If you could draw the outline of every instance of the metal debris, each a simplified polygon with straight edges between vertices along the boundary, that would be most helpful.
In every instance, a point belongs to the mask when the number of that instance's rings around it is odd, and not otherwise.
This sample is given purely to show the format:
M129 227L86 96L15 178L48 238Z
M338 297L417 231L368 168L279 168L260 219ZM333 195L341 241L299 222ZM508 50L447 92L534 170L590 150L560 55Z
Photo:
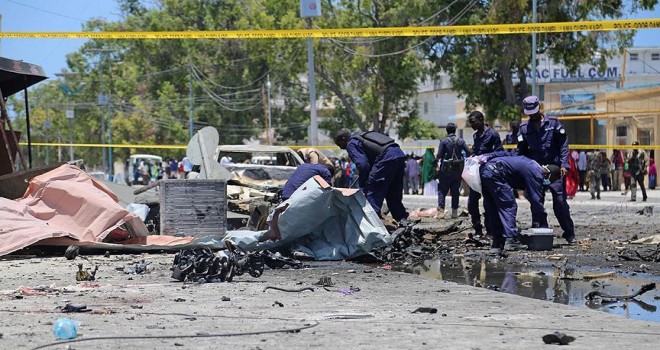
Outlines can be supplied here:
M588 301L596 301L602 303L607 303L620 301L631 300L649 291L656 289L656 283L651 283L642 286L638 291L632 294L628 295L623 295L619 296L615 295L611 295L607 293L599 291L593 291L587 294L585 297Z
M78 270L76 273L76 281L94 281L96 273L100 265L96 265L94 269L90 273L89 270L83 270L83 264L81 263L82 264L78 264Z
M660 262L660 244L653 246L645 246L640 248L634 249L630 248L626 248L622 250L618 253L619 258L628 261L639 261Z

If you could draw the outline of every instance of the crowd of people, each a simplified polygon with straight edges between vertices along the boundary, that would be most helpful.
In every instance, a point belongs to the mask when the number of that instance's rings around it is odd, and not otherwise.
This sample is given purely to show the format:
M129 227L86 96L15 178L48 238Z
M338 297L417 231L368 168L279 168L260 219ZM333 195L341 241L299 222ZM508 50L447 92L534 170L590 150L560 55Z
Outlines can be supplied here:
M655 189L657 176L656 166L653 158L649 158L645 151L634 148L639 143L634 141L632 150L627 152L615 148L609 158L605 151L580 151L572 150L570 158L571 167L567 180L567 190L569 198L574 197L577 191L589 191L592 199L600 199L601 191L621 191L621 195L627 195L629 191L631 195L630 201L637 201L637 185L642 193L642 201L647 201L645 178L648 174L649 181L648 188Z
M161 162L149 161L140 161L133 164L132 184L137 185L148 185L149 183L163 179L185 179L188 173L192 171L193 166L186 156L179 161L172 157L165 161Z

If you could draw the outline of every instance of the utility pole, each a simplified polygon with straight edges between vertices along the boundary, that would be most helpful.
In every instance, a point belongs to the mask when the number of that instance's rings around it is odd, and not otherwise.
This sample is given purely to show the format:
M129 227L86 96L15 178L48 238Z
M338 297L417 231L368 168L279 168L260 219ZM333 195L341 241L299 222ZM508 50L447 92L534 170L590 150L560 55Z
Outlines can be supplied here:
M269 78L269 74L267 74L267 81L266 85L267 89L267 105L268 127L268 139L269 145L273 145L272 139L273 135L272 130L271 107L271 82Z
M536 69L537 71L536 55L537 47L536 36L536 32L532 32L532 53L531 59L532 67L531 71L532 77L532 95L536 95L537 83L537 74ZM532 12L532 22L537 24L537 0L532 0L533 7Z
M52 125L51 121L50 120L46 120L43 124L43 125L46 130L46 139L45 137L46 144L50 143L49 142L50 129ZM45 165L49 165L49 154L50 146L46 145L45 156Z
M193 85L192 64L190 64L189 85L189 133L191 140L194 135L194 118L193 120L194 115L193 112L194 108L194 104Z
M108 165L108 162L112 162L112 159L108 160L108 156L106 148L106 114L109 110L109 99L104 93L104 82L103 71L100 69L100 91L98 99L98 103L101 108L101 133L102 153L102 170L106 173L112 172L112 165ZM105 61L106 54L118 51L114 49L89 49L85 52L100 53L99 66ZM105 105L106 110L102 109ZM110 148L110 155L112 151Z
M308 140L311 145L318 145L318 124L316 106L316 91L315 82L314 59L314 49L313 45L314 41L312 37L308 37L307 42L308 70L308 79L310 99L310 125L308 137ZM320 0L300 0L300 13L301 17L306 18L307 24L307 29L312 29L312 17L321 17L321 5Z
M80 84L78 87L74 88L67 84L61 84L60 88L67 97L67 108L65 114L68 121L69 127L69 160L74 161L73 139L73 133L74 125L73 123L75 115L75 109L69 105L69 101L71 96L77 95L81 90L84 84ZM78 76L81 75L77 72L63 72L54 74L59 77L63 77L66 83L68 77Z

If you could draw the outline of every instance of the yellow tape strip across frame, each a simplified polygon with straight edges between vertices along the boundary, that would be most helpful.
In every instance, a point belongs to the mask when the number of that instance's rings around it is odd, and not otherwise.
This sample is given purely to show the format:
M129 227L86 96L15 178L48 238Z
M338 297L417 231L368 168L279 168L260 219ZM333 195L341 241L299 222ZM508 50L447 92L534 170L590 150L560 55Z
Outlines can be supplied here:
M39 147L45 146L58 147L67 147L108 148L124 148L147 149L186 149L188 145L165 145L117 144L80 144L58 143L31 143L32 146ZM623 149L642 149L647 150L660 149L660 145L641 145L637 146L625 145L600 145L578 144L571 144L568 149L582 150ZM322 146L296 145L289 145L288 147L294 150L298 149L311 147L319 149L332 150L339 150L337 146L326 145ZM403 149L420 149L433 148L435 147L423 146L402 146ZM516 148L516 145L505 145L504 148L511 149ZM22 142L18 144L22 146L27 146L27 142Z
M350 37L372 37L393 36L397 37L412 36L446 36L512 34L565 32L631 30L660 28L660 19L656 18L649 19L615 20L575 22L532 23L522 23L483 25L406 27L362 28L328 29L253 30L201 31L126 32L0 32L0 38L29 39L158 39L226 39L311 38Z

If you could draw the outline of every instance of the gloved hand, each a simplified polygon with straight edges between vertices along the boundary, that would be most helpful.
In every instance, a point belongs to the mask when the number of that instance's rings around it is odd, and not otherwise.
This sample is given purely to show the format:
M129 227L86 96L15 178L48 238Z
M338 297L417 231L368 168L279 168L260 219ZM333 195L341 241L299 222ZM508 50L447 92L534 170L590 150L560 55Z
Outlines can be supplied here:
M485 155L477 155L479 156L475 156L475 160L480 164L483 164L487 162L488 160L487 156Z

